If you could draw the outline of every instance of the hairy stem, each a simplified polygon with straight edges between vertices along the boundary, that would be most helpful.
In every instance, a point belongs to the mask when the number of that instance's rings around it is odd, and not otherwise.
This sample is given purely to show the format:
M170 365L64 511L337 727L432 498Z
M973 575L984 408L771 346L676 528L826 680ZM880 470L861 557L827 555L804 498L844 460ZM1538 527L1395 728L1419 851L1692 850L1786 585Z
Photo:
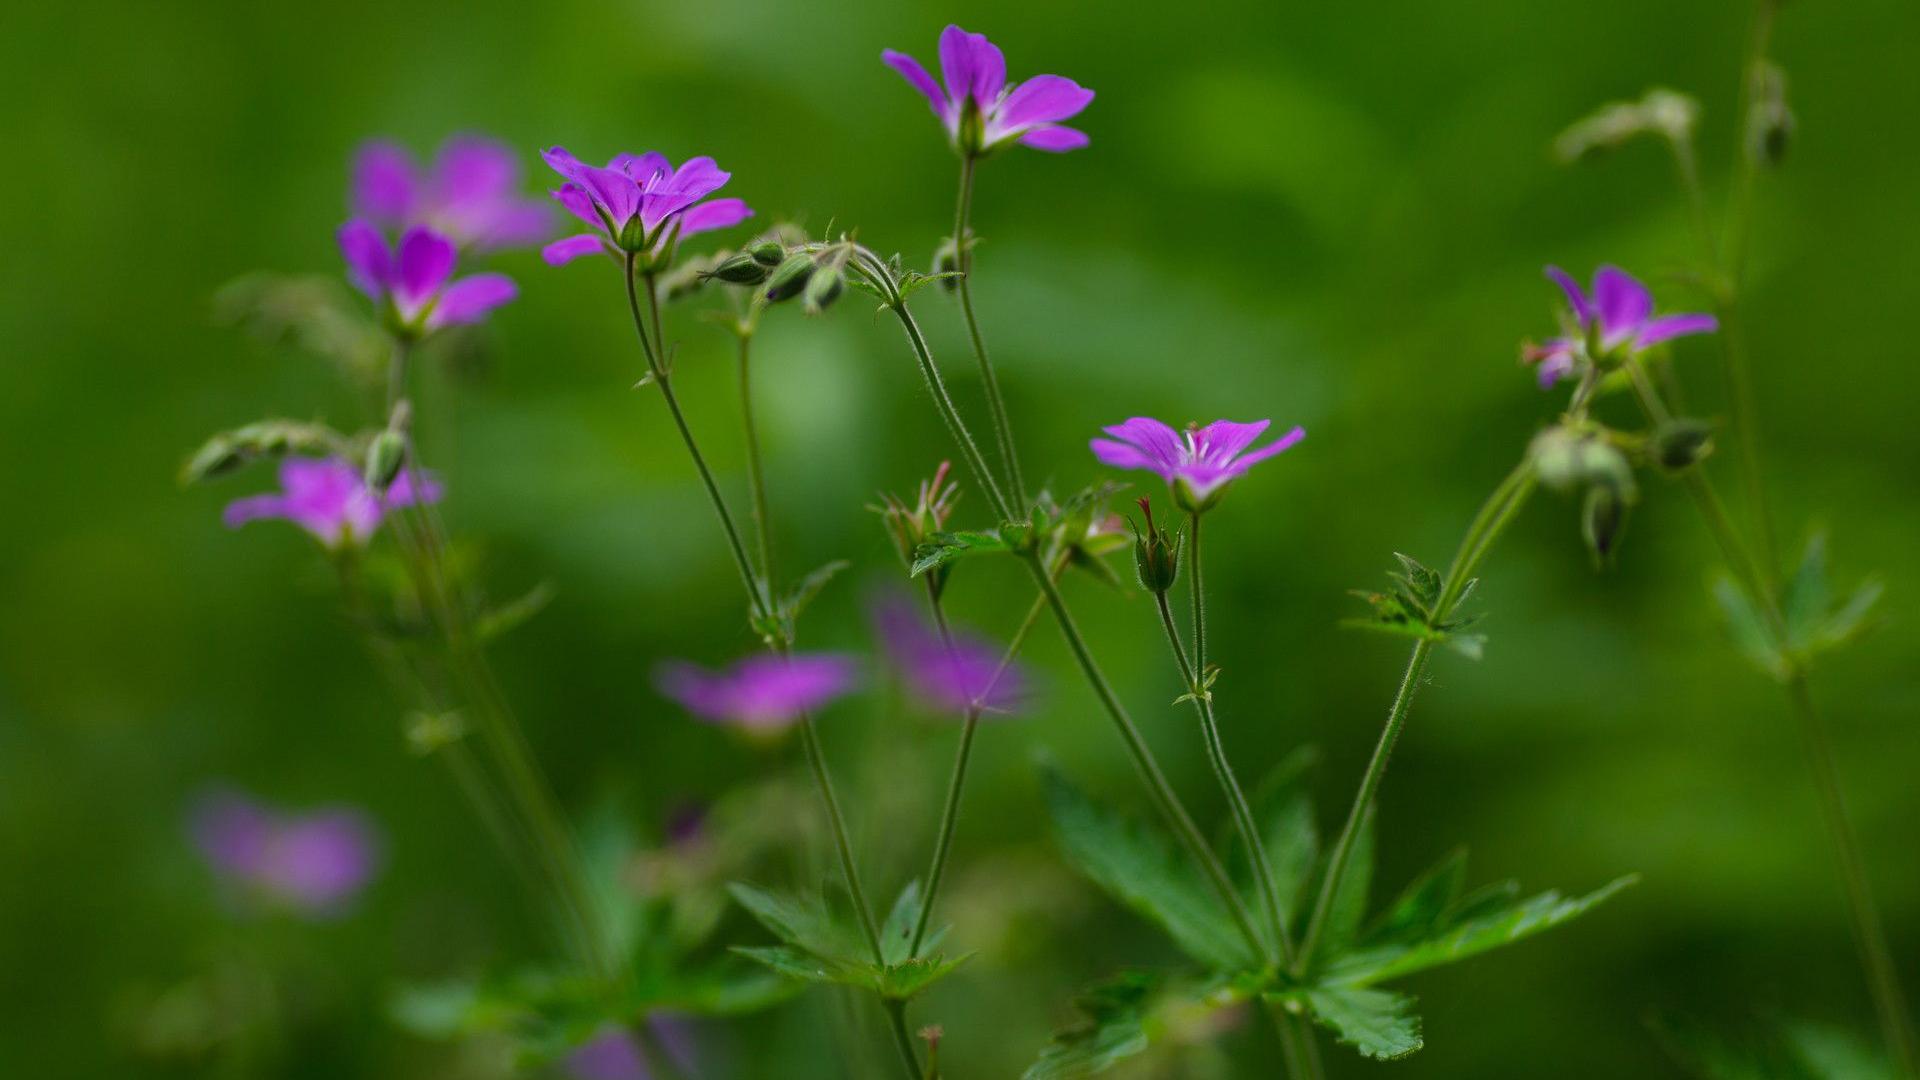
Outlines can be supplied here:
M958 271L958 295L974 353L979 366L984 393L1011 494L1016 500L1025 501L1025 490L1010 422L994 368L990 360L977 320L971 295L972 254L968 236L976 161L973 155L963 153L955 218L954 239Z
M753 404L750 373L752 330L737 332L737 374L743 435L746 452L755 536L762 580L772 589L776 577L772 548L771 528L761 450Z
M905 1003L898 1000L887 1000L885 1004L890 1029L907 1074L915 1080L920 1080L924 1075L920 1062L905 1020Z

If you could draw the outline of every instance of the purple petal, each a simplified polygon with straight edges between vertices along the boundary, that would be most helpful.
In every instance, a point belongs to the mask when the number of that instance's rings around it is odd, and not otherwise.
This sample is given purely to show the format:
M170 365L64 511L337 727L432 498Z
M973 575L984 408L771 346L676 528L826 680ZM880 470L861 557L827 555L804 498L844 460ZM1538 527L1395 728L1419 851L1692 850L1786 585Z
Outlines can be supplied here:
M1566 339L1554 339L1529 354L1527 358L1540 364L1535 375L1542 390L1549 389L1562 378L1571 373L1573 366L1573 345Z
M421 469L408 469L396 477L386 494L385 508L391 510L419 503L431 504L439 502L444 497L444 486L434 472Z
M572 214L593 228L606 228L606 222L597 209L591 197L585 188L573 182L567 182L551 193L553 198Z
M1186 446L1183 438L1175 429L1156 419L1145 417L1133 417L1121 424L1104 428L1106 434L1139 447L1150 458L1170 468L1184 460Z
M517 295L517 287L511 279L502 274L490 273L470 276L454 282L441 295L428 318L429 327L463 324L479 321L489 311L514 299Z
M750 658L723 672L708 672L684 663L665 664L656 670L656 686L701 718L757 730L786 728L803 713L844 693L854 683L855 668L848 658L830 654L804 654L787 657L761 656Z
M609 163L608 167L623 172L645 189L649 184L656 183L660 178L671 177L674 171L670 161L662 154L656 151L649 151L638 155L627 153L617 154Z
M500 142L479 136L463 135L447 140L436 159L432 176L433 195L440 208L458 215L462 208L492 203L511 194L519 182L519 164L516 155Z
M724 198L703 203L686 210L681 219L680 235L684 237L698 233L731 227L753 216L753 212L742 199L734 198Z
M1289 449L1300 442L1305 436L1304 428L1296 426L1271 443L1240 456L1231 464L1242 473L1252 465L1265 460Z
M373 300L381 300L394 278L392 258L384 238L372 224L357 217L341 227L337 235L339 247L347 264L349 280Z
M996 118L1002 128L1012 130L1068 119L1083 110L1094 98L1094 92L1081 87L1071 79L1055 75L1039 75L1018 84L996 110Z
M334 909L352 898L371 878L377 859L377 842L372 824L360 813L339 809L285 822L273 838L259 882L289 901L316 914Z
M731 175L718 167L711 157L691 158L662 183L645 193L643 200L643 219L650 228L697 202L726 184Z
M623 226L631 218L642 203L639 185L624 172L615 169L582 166L575 181L583 187L591 198L612 220L616 226Z
M1652 319L1645 323L1635 340L1635 348L1645 349L1679 336L1716 332L1718 328L1718 322L1714 315L1701 313L1670 315Z
M993 103L1005 85L1005 66L1003 53L983 35L970 33L950 24L942 33L939 44L939 55L948 95L956 104L971 95L978 106L984 109Z
M874 617L877 634L887 654L909 690L926 705L945 712L970 713L977 705L984 711L1009 712L1024 695L1025 676L1010 664L1002 670L1003 649L976 638L956 633L950 644L919 618L911 604L895 596L875 604Z
M606 250L606 244L604 238L597 234L581 234L555 241L545 246L541 253L543 258L549 265L558 266L583 256L602 252Z
M402 308L416 308L437 293L451 275L457 256L457 250L451 241L430 229L416 226L402 236L398 248L395 294Z
M1089 441L1090 448L1095 457L1103 463L1112 467L1125 469L1138 468L1157 471L1171 480L1171 466L1149 457L1134 445L1096 438Z
M542 159L553 169L567 180L579 182L579 174L586 166L563 147L553 146L541 152Z
M1089 145L1090 139L1085 133L1076 129L1062 126L1044 126L1030 130L1019 138L1020 144L1036 149L1049 152L1065 152L1079 149Z
M1192 439L1196 454L1202 460L1219 463L1229 461L1249 445L1271 425L1270 420L1241 423L1224 420L1217 420L1195 432Z
M188 831L205 859L218 871L229 876L250 877L259 872L272 839L274 825L271 814L252 799L234 791L214 791L200 797L189 816Z
M285 518L289 516L287 501L284 496L273 494L263 494L239 499L229 503L223 511L222 520L226 527L234 529L252 521L277 518Z
M941 87L919 62L911 56L889 49L882 52L883 62L890 66L926 97L935 115L944 119L948 116L949 102Z
M1584 326L1593 318L1593 308L1583 288L1575 278L1557 266L1550 265L1545 268L1545 275L1562 288L1578 321Z
M1594 306L1598 313L1605 336L1610 344L1617 344L1620 337L1646 321L1653 312L1653 297L1643 284L1616 266L1603 265L1595 271L1593 289Z
M414 164L409 154L395 143L376 140L363 145L355 157L351 183L351 205L354 214L391 226L401 225L413 210L417 194Z
M468 231L476 247L488 250L528 246L546 239L552 233L552 216L547 206L530 200L514 199L496 203L485 211L477 214L469 224Z

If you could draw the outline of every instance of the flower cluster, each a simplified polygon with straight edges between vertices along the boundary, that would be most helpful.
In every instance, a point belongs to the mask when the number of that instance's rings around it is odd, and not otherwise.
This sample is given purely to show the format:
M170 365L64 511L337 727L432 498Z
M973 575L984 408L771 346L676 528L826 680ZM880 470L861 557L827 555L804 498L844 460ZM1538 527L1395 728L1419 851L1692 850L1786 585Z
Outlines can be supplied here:
M695 157L675 168L665 156L655 152L616 155L604 168L585 164L557 145L543 152L544 161L566 180L552 195L567 210L596 231L564 238L548 245L541 253L549 264L560 265L585 255L603 251L666 256L677 239L703 232L730 227L752 217L753 210L739 198L706 199L729 181L731 174L720 169L711 157Z
M885 49L882 59L925 96L960 154L981 157L1013 141L1043 151L1062 152L1080 149L1090 142L1086 133L1060 123L1077 115L1093 100L1094 92L1061 75L1043 74L1018 83L1008 83L1004 55L984 34L970 33L950 24L941 35L938 49L944 87L911 55Z

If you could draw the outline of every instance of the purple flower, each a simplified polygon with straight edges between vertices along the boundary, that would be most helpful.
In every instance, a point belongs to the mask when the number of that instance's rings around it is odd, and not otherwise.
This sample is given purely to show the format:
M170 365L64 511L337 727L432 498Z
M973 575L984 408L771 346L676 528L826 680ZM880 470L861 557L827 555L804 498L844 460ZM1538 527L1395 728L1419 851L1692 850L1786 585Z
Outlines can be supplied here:
M731 179L710 157L695 157L675 169L666 157L656 152L617 155L603 168L582 163L557 145L543 152L544 160L567 181L552 194L567 210L597 231L561 239L543 248L543 256L550 265L560 265L580 256L608 250L657 253L676 238L736 225L754 213L741 199L727 198L701 202Z
M379 858L376 829L362 812L347 808L333 808L297 815L278 813L236 791L216 791L201 798L190 815L189 832L204 858L221 877L247 888L264 898L310 916L336 915L363 889L374 873Z
M638 1042L632 1034L610 1024L571 1053L565 1061L565 1073L577 1080L649 1080L652 1076ZM667 1014L654 1014L645 1021L662 1050L681 1071L691 1073L697 1065L692 1028L685 1019Z
M452 241L424 226L409 228L392 250L379 230L366 219L353 219L340 228L337 240L347 264L349 280L377 304L391 304L392 313L405 333L418 335L443 326L479 322L490 310L514 299L518 291L512 280L498 273L483 273L451 281L458 253Z
M430 474L421 473L417 492L412 474L404 471L387 490L384 500L367 487L360 472L344 459L287 458L278 472L282 491L239 499L227 505L222 518L230 529L251 521L272 518L289 520L307 530L330 549L344 543L361 544L371 537L387 511L422 501L437 502L442 496L441 484Z
M1173 487L1177 499L1189 509L1205 509L1215 501L1225 484L1246 472L1252 465L1285 451L1305 437L1303 428L1296 426L1271 443L1247 453L1242 452L1271 425L1269 419L1244 424L1220 419L1204 427L1190 425L1183 433L1153 418L1137 417L1103 430L1114 439L1091 439L1090 447L1101 462L1117 468L1141 468L1156 472Z
M761 654L742 661L725 671L712 672L687 663L665 663L656 670L657 688L703 719L759 731L781 730L799 719L800 715L845 694L857 679L853 660L836 654L802 654L785 657Z
M970 156L987 154L1011 140L1044 151L1061 152L1083 148L1090 141L1085 133L1058 123L1079 114L1092 100L1095 93L1062 76L1045 74L1014 84L1007 83L1004 54L985 37L949 24L940 36L939 53L945 89L911 56L887 49L881 58L925 96L947 130L955 148Z
M873 619L885 653L915 698L927 706L944 712L963 713L978 705L984 712L1011 713L1023 698L1028 684L1023 671L1011 664L1002 670L1003 650L980 638L955 633L951 646L918 617L912 604L895 595L883 600L874 606Z
M1718 328L1717 318L1707 313L1688 313L1654 317L1652 294L1641 282L1614 265L1602 265L1595 271L1591 295L1582 289L1578 281L1557 266L1547 266L1544 273L1564 290L1582 334L1597 334L1601 353L1624 349L1634 354L1679 336L1715 332ZM1523 361L1539 364L1538 379L1542 388L1548 388L1574 369L1579 344L1571 337L1558 337L1538 346L1528 345L1523 351Z
M551 215L546 204L519 195L520 169L516 155L500 142L473 135L459 135L446 140L430 168L421 168L407 150L392 142L383 140L365 143L355 157L351 185L352 214L386 229L400 231L415 226L428 226L465 247L489 250L537 244L551 234Z

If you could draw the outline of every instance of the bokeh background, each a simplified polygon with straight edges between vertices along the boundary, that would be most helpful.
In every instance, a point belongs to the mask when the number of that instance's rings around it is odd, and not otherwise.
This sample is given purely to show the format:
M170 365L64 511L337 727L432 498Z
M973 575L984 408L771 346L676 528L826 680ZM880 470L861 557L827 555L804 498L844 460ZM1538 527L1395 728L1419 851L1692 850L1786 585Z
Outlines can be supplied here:
M15 1076L199 1075L220 1057L156 1053L155 1014L179 988L262 957L298 990L289 1042L236 1075L486 1076L481 1059L399 1033L385 1007L395 985L538 960L551 946L442 770L405 752L396 708L341 622L325 565L291 527L220 528L224 500L267 486L266 472L182 493L173 472L204 434L270 413L356 423L355 402L322 363L214 324L211 294L249 269L331 273L352 148L383 133L426 151L454 131L491 131L527 152L557 141L590 158L646 147L716 156L761 215L837 224L921 264L949 228L955 166L921 100L877 61L888 45L928 58L950 17L1001 42L1013 76L1056 70L1097 89L1085 153L1008 153L981 173L978 299L1032 472L1073 488L1098 477L1084 440L1122 416L1271 418L1308 427L1306 444L1241 483L1208 532L1226 736L1243 773L1256 777L1301 743L1323 750L1315 787L1326 817L1343 810L1404 661L1403 643L1336 629L1397 549L1443 563L1475 506L1557 406L1514 362L1517 340L1551 331L1554 295L1538 268L1617 260L1656 280L1669 308L1699 303L1667 278L1691 253L1668 159L1650 143L1578 169L1550 161L1551 136L1597 104L1665 83L1702 99L1707 183L1724 193L1747 8L1740 4L1211 4L1133 9L988 1L950 10L881 3L263 4L163 1L16 8L0 50L0 223L0 484L0 1057ZM1680 491L1653 481L1612 572L1591 568L1569 498L1538 498L1493 557L1479 595L1491 641L1484 661L1440 658L1381 796L1383 880L1402 880L1458 843L1473 849L1472 878L1581 889L1639 870L1644 884L1567 930L1417 981L1429 1047L1391 1067L1330 1053L1335 1076L1674 1075L1645 1024L1653 1011L1871 1023L1798 741L1775 692L1726 645L1706 593L1713 551ZM649 835L674 807L787 772L795 759L690 720L648 685L657 658L719 662L749 650L730 567L658 401L628 390L640 369L611 276L518 253L496 259L524 292L486 331L472 377L433 377L427 421L456 531L484 542L486 581L503 593L551 581L553 605L494 651L508 688L571 815L615 815ZM1787 5L1776 40L1801 127L1786 168L1760 185L1751 308L1771 484L1789 537L1826 525L1842 581L1885 570L1887 624L1818 678L1903 973L1920 984L1914 560L1920 523L1911 316L1916 288L1920 10L1898 0ZM1151 930L1062 870L1038 818L1037 747L1107 797L1144 809L1124 756L1048 629L1030 651L1045 685L1029 716L987 729L968 796L950 900L982 956L913 1011L946 1026L954 1076L1013 1076L1090 977L1172 958ZM899 572L866 503L877 489L906 489L948 451L896 331L852 299L816 322L778 311L759 346L762 405L786 565L854 560L804 631L814 644L870 650L863 600ZM196 793L224 781L286 806L362 805L386 835L384 871L349 916L314 925L237 917L189 846L182 820ZM868 694L823 718L870 876L886 894L919 870L955 732ZM1192 804L1209 819L1222 811L1144 601L1085 582L1075 588L1096 645ZM757 1019L704 1032L721 1076L861 1076L829 1032L841 1001L819 991ZM725 336L678 311L681 385L727 485L742 490ZM1013 566L984 565L957 578L953 604L968 625L1004 635L1027 588ZM961 394L977 401L955 309L929 292L923 316ZM1676 354L1702 411L1719 409L1711 344L1686 341ZM1226 1041L1251 1077L1269 1045L1252 1027Z

